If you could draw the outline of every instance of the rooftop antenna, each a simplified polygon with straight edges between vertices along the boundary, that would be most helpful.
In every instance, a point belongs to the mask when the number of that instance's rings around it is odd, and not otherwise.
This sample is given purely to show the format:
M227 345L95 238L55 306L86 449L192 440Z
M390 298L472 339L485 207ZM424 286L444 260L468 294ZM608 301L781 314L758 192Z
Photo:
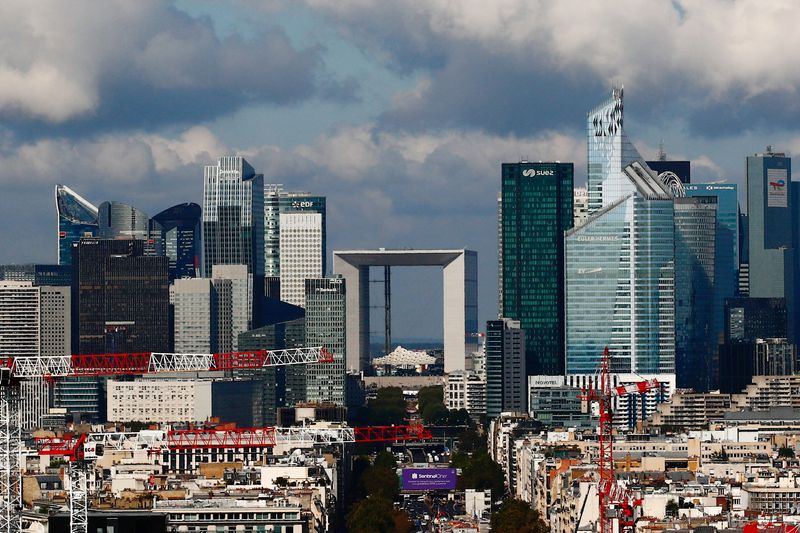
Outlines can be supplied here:
M657 156L658 161L666 161L667 157L666 153L664 149L664 141L663 138L660 142L659 147L658 158Z

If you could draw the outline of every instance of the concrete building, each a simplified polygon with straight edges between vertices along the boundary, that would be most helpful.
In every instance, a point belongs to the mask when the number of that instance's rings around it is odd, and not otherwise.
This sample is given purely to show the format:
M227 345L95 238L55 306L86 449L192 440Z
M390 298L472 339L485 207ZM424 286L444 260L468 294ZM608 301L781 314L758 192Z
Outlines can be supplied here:
M324 346L335 359L332 363L309 365L306 374L306 399L310 402L332 403L341 406L345 405L345 362L347 353L346 336L346 309L347 287L346 280L341 278L305 279L305 339L308 346Z
M527 408L526 337L526 331L520 327L520 321L502 318L498 320L487 321L485 350L486 362L486 410L488 418L493 418L499 416L501 412L526 412Z
M312 194L308 192L284 191L280 184L265 184L264 200L265 256L265 277L280 278L280 215L287 213L317 213L321 215L322 237L322 272L319 277L327 272L327 264L326 197Z
M206 278L185 278L175 280L171 288L174 311L174 345L176 353L213 353L218 349L217 328L217 292L211 280Z
M465 409L473 418L477 419L486 413L486 381L478 374L471 371L455 371L448 374L445 379L444 392L444 398L446 407L452 410Z
M541 422L550 428L559 427L569 427L588 426L592 424L589 414L584 408L580 399L580 389L566 386L564 376L529 376L527 385L528 401L527 406L530 417Z
M70 354L71 317L70 312L70 287L35 286L31 281L0 281L0 353L3 357L22 358L45 356L62 356ZM30 429L38 427L49 408L49 389L42 379L31 379L23 382L21 391L23 428Z
M323 268L323 221L322 214L311 212L293 212L280 214L280 288L281 300L302 307L305 303L305 279L320 279L324 275Z
M671 398L669 402L661 403L654 414L651 425L659 428L663 431L684 431L704 429L708 427L710 419L720 416L731 407L731 398L729 394L713 393L701 393L685 390L678 390Z
M212 277L218 292L224 290L218 280L230 280L230 327L231 351L238 351L238 335L252 329L253 315L253 276L249 275L246 265L213 265L212 270ZM227 311L228 307L218 305L218 312ZM227 316L222 318L227 321Z
M108 380L107 385L107 420L111 422L144 422L153 423L202 422L208 420L212 415L212 382L207 380L144 379L136 381L124 381Z
M478 330L477 295L477 253L470 250L378 250L333 251L334 272L342 276L347 284L347 370L362 371L369 367L370 347L370 312L369 267L415 266L440 266L443 270L443 292L444 368L445 372L465 369L466 357L477 348L476 334Z

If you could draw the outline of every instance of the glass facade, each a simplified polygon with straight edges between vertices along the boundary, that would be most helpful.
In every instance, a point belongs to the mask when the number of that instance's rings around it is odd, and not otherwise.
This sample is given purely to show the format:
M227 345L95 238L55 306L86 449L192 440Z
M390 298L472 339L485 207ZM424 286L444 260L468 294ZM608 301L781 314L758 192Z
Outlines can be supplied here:
M526 370L528 375L563 375L564 333L564 267L563 234L573 226L573 163L528 163L502 164L502 182L499 219L500 261L500 301L503 317L518 320L526 333Z
M591 214L635 191L635 186L622 176L622 169L634 161L645 163L623 131L623 89L614 88L610 98L589 111L587 117L588 187L588 209Z
M68 266L72 265L72 243L76 242L82 237L93 237L97 235L98 227L98 209L67 186L61 185L56 185L55 196L58 219L58 264Z
M724 327L724 316L725 300L736 296L738 285L738 275L740 259L739 249L740 233L738 194L736 184L691 184L685 186L686 197L705 196L713 196L717 198L717 211L715 247L714 300L714 321L713 330L715 343L721 343L723 339Z
M212 265L221 265L242 264L247 266L250 274L256 276L264 276L264 208L263 175L256 174L252 166L242 157L221 157L216 165L204 167L204 190L202 216L203 246L203 256L202 269L204 277L211 277Z
M715 259L716 243L717 199L714 195L675 199L675 289L676 361L677 387L682 388L691 388L698 392L704 392L711 389L715 383L716 369L715 360L717 344L714 332Z
M587 120L589 218L583 226L567 231L565 236L566 374L594 374L598 371L602 352L607 345L612 355L611 371L616 373L675 374L675 254L674 199L670 190L644 162L623 131L623 94L621 89L614 89L610 98L589 112Z
M169 260L169 270L170 280L185 278L193 278L197 276L200 264L201 234L200 224L201 216L201 209L199 205L194 203L182 203L169 208L154 216L153 220L160 225L161 237L165 254Z
M101 203L98 209L98 237L104 239L132 238L144 241L144 249L145 255L154 256L164 256L160 224L154 221L144 212L132 206L115 201Z
M264 206L264 244L265 276L270 277L280 277L280 215L288 213L307 212L319 213L322 218L322 274L327 273L326 221L326 197L314 195L306 192L287 192L282 190L279 185L268 183L265 187Z
M326 364L308 365L306 372L306 399L311 402L332 403L341 406L345 406L345 368L346 348L345 325L346 320L345 309L346 303L345 280L341 278L306 279L305 324L307 346L323 346L332 354L334 361Z
M795 341L797 333L797 312L795 298L795 276L797 268L794 247L797 229L793 223L794 219L793 212L796 199L792 197L791 176L791 159L781 153L769 152L747 157L747 186L749 266L749 296L756 298L785 298L788 313L789 339Z
M486 413L489 418L494 418L507 411L522 412L527 411L527 399L526 352L525 347L526 331L520 328L520 321L505 318L498 320L487 321L485 350L486 362L486 398L487 406Z

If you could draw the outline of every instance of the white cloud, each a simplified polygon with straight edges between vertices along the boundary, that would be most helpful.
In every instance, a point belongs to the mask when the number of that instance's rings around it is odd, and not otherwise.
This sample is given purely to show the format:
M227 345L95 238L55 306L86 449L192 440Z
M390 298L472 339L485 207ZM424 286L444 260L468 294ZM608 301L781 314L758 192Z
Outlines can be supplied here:
M535 59L560 71L592 71L605 82L619 80L644 86L674 81L703 88L714 98L730 90L742 90L750 96L772 91L794 90L800 79L800 70L796 68L795 50L800 49L800 32L795 31L800 18L800 3L790 0L767 2L755 0L618 0L611 2L587 2L583 0L500 0L489 2L478 0L431 0L424 2L400 0L390 8L381 0L307 0L310 5L327 13L340 22L348 34L360 39L379 55L386 52L401 62L403 48L412 50L407 59L413 61L427 50L442 50L451 45L476 44L493 52L498 58Z

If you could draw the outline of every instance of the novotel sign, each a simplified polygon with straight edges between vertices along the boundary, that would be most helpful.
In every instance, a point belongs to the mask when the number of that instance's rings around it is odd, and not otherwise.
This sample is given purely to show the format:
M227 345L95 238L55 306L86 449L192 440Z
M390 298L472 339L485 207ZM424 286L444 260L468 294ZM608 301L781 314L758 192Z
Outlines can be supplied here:
M450 468L403 468L401 479L402 490L418 491L441 490L453 490L456 488L457 474L456 469Z

